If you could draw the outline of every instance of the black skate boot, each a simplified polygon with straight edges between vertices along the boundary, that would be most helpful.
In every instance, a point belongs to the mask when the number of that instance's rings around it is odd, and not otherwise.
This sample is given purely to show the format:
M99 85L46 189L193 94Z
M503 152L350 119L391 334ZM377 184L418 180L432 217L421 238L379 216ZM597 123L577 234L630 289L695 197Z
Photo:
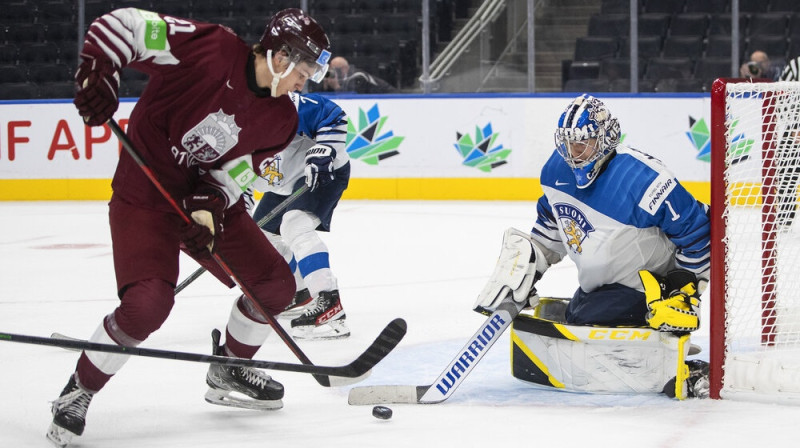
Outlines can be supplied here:
M306 288L296 292L291 302L278 317L284 318L295 318L303 314L307 306L311 303L313 299L308 289Z
M282 398L284 394L284 388L282 384L274 380L270 376L255 368L230 366L212 364L209 368L206 379L209 389L204 397L206 401L213 404L257 410L271 410L283 408ZM219 337L218 331L214 336L213 353L218 356L225 356L224 346L218 345Z
M84 433L86 414L93 395L80 388L72 375L58 398L52 402L51 410L53 414L53 421L50 426L47 433L47 438L59 448L63 448L67 446L75 435L79 436Z
M683 395L687 398L697 398L701 399L708 398L709 394L710 385L708 377L709 375L709 364L701 360L688 360L685 363L689 370L689 374L684 383L683 388ZM663 388L663 393L672 398L676 398L676 378L673 377Z
M688 397L699 398L701 399L708 398L710 393L709 372L709 363L701 360L689 360L686 363L689 368L689 378L687 379L688 393Z
M339 292L335 290L333 291L322 291L316 300L313 305L308 305L305 312L299 317L291 321L291 325L293 332L293 336L298 339L335 339L349 337L350 331L345 322L346 316L340 301Z

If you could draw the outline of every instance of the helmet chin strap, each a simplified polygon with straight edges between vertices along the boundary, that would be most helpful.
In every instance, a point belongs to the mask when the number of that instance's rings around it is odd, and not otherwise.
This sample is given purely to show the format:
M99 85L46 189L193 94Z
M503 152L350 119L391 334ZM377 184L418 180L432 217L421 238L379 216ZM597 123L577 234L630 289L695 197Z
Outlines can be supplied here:
M277 88L280 80L288 76L295 67L295 62L291 62L285 71L281 73L276 73L273 67L272 62L272 50L268 50L266 54L267 64L269 70L272 75L271 90L271 97L278 97Z

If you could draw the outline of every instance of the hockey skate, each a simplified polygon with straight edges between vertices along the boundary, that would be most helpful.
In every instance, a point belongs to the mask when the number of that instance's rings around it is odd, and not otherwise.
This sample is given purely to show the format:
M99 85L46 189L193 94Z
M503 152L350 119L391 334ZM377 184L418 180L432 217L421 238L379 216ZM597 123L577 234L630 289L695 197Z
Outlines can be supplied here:
M206 379L209 389L205 396L205 401L212 404L256 410L275 410L283 407L282 398L284 394L284 388L282 384L274 380L268 375L261 371L254 368L230 366L216 364L212 364L209 368ZM215 341L213 353L218 356L225 356L224 348Z
M295 318L301 316L308 306L312 303L313 299L308 289L306 288L296 292L291 302L278 317L283 318Z
M689 369L689 375L685 382L685 396L688 398L696 398L701 399L708 398L710 389L709 376L709 364L701 360L689 360L685 362ZM675 384L676 378L672 378L664 387L663 392L671 398L675 398Z
M292 335L298 339L335 339L344 338L350 336L350 331L345 322L346 316L340 301L339 292L335 291L322 291L316 301L306 307L306 311L299 317L291 321Z
M689 378L687 379L688 391L688 397L699 398L701 399L708 398L710 393L709 372L709 363L701 360L689 360L686 363L689 368Z
M46 436L56 447L63 448L67 446L75 435L79 436L83 434L88 407L94 395L87 392L79 387L75 380L73 374L57 399L52 402L53 421L50 426Z

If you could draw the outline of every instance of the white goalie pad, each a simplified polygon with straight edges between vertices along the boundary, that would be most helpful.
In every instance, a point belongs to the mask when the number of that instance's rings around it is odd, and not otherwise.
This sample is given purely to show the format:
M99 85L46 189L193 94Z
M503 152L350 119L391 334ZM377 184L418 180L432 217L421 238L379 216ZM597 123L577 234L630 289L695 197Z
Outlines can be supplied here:
M473 308L479 310L493 311L503 299L510 293L515 301L521 303L528 300L535 283L541 275L549 266L542 252L531 239L529 234L510 227L504 234L501 252L494 271L477 299Z
M512 353L511 360L513 377L540 386L574 392L628 394L663 393L667 384L676 389L675 396L679 399L686 398L686 379L689 373L685 360L690 348L689 335L679 336L647 328L581 326L564 324L524 314L517 317L513 322L511 335Z

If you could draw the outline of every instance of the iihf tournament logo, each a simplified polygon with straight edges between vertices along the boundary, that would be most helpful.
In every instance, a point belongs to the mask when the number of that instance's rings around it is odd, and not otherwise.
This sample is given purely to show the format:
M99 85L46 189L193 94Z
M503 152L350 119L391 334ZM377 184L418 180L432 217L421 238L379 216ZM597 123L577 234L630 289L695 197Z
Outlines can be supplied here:
M504 148L502 144L497 142L499 134L493 132L492 123L488 123L482 128L475 126L474 141L469 133L463 134L456 132L457 142L453 145L461 155L463 159L462 164L468 166L473 167L485 172L490 172L491 170L507 163L507 159L511 152L510 148Z
M686 134L690 141L698 152L696 159L710 163L711 147L710 130L704 118L697 120L690 116L689 119L690 129ZM749 158L755 140L748 138L742 133L735 131L739 120L734 120L730 125L731 133L730 131L731 139L728 156L732 162L740 162Z
M578 254L582 253L582 244L590 232L596 230L588 221L583 213L571 204L562 203L558 203L554 205L554 210L558 218L562 230L567 237L567 244L574 252Z
M216 113L211 113L197 125L185 134L181 142L183 147L196 159L201 162L211 162L221 157L238 143L238 136L241 128L236 125L234 116L226 114L221 109Z
M388 117L381 116L376 103L366 112L359 107L357 128L352 119L348 121L346 143L346 151L351 158L360 160L371 165L376 165L382 160L399 154L397 148L405 137L395 136L391 130L383 131Z

